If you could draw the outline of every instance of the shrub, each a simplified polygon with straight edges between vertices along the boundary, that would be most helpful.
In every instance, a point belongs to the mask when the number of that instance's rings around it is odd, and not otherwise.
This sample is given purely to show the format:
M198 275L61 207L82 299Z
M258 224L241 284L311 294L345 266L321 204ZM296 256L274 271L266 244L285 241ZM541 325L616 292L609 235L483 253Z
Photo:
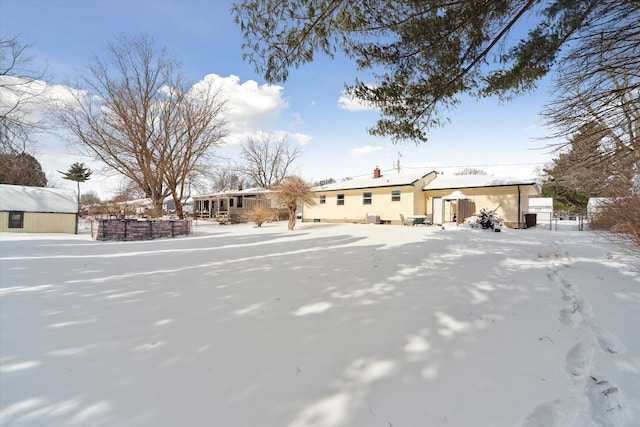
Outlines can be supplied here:
M257 204L256 206L248 210L245 214L245 219L249 222L254 222L256 225L256 227L261 227L264 222L272 221L276 219L276 211L268 207L261 204Z
M467 217L466 223L470 225L472 228L476 228L489 229L496 231L500 231L502 229L503 225L502 219L495 213L495 210L490 210L486 208L482 208L479 212L468 218Z
M619 233L629 238L638 246L640 246L640 196L637 192L629 195L611 198L611 201L602 205L601 209L592 217L589 225L591 229Z

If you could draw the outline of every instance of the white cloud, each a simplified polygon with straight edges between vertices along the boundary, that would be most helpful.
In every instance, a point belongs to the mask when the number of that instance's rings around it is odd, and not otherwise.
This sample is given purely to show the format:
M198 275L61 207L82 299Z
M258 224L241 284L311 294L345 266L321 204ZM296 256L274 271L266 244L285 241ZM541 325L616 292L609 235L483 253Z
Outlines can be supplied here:
M376 107L372 104L368 102L358 99L349 94L343 89L343 93L338 100L338 104L340 109L350 111L369 111L376 110Z
M270 135L275 141L285 137L291 142L303 146L309 143L312 139L311 135L300 133L291 133L283 130L279 130L271 132L266 132L260 130L253 132L249 132L235 133L226 138L225 141L228 145L241 145L249 138L257 138L259 139L266 135Z
M365 146L359 147L351 149L350 152L351 156L358 157L364 157L373 155L385 149L381 146L375 146L367 145Z
M265 129L273 129L289 105L283 97L283 86L265 84L261 85L252 80L241 82L238 76L232 75L225 77L210 73L192 87L192 94L207 86L220 90L220 95L227 101L225 117L230 126L231 136L225 141L229 144L242 143L249 136L256 136ZM82 191L91 190L95 191L103 198L111 196L123 178L121 176L103 175L99 172L102 166L99 162L70 153L70 147L64 147L74 138L63 130L38 136L37 157L47 175L56 179L56 183L64 187L75 189L75 184L60 179L59 170L67 170L70 164L76 161L82 162L94 171L92 179L82 184ZM29 104L24 109L28 119L35 121L44 118L51 105L58 106L73 100L73 95L86 96L86 91L61 85L48 85L44 82L36 81L29 90L41 93L44 102ZM270 132L275 135L287 135L292 142L302 146L310 142L312 136L300 133L289 133L285 131ZM291 115L294 123L301 123L302 119L298 112ZM0 93L0 100L9 101L8 94Z
M233 133L251 133L271 127L274 123L288 107L288 103L282 98L283 86L265 84L261 85L251 79L241 84L239 77L234 75L223 77L216 74L209 74L200 82L194 85L194 89L199 85L209 84L220 89L222 95L227 101L225 114Z
M292 133L294 134L289 134L290 139L295 142L296 142L300 145L303 146L307 144L311 141L312 137L312 136L306 134L298 133Z
M302 125L304 124L304 120L302 118L301 114L297 112L295 112L290 114L291 120L290 124L289 122L289 127L293 127Z

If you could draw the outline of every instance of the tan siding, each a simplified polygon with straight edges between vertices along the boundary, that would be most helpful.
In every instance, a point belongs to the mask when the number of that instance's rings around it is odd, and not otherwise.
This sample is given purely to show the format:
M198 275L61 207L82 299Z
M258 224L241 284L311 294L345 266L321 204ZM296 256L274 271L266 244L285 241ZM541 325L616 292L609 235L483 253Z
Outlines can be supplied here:
M316 219L326 222L366 222L367 215L378 215L382 220L400 223L400 214L409 215L414 213L415 200L414 195L414 187L410 186L389 187L365 189L324 191L316 192L315 196L317 204L313 206L305 206L303 210L304 221L312 221ZM368 205L363 204L363 196L364 192L372 192L372 203ZM400 201L391 201L391 195L393 190L401 190ZM344 205L337 205L337 194L344 194ZM326 204L320 204L319 200L321 195L326 195Z
M23 228L8 228L8 212L4 211L0 213L0 231L4 232L55 233L76 233L76 215L65 213L38 213L24 212L24 219Z
M464 188L458 189L474 203L476 212L483 208L492 210L497 209L496 213L502 218L505 223L511 227L517 227L521 213L518 207L518 186L506 186L502 187ZM525 212L528 208L528 199L529 195L538 194L534 186L527 185L525 186L520 186L520 208ZM430 190L426 192L428 212L432 213L432 201L433 197L443 197L451 193L452 189L444 190ZM455 210L455 202L444 202L444 214L445 222L450 222Z
M430 173L412 185L392 186L343 190L315 191L316 206L304 206L303 213L303 221L310 221L319 220L323 222L365 222L369 214L379 216L382 221L389 221L393 224L401 224L400 215L409 216L407 215L426 214L426 202L422 188L436 177L436 173ZM373 192L372 205L363 205L363 192ZM391 200L391 193L395 190L401 190L401 199L398 203ZM337 206L337 194L345 194L345 205ZM326 195L326 204L319 204L320 195Z

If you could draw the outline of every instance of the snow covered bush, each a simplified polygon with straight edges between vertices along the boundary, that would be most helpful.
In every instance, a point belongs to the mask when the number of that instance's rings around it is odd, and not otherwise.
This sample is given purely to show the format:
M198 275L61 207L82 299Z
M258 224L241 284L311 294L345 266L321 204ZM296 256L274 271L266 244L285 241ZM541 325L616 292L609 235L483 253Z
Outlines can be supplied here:
M479 212L468 218L464 221L473 228L492 229L490 230L499 231L502 229L503 225L502 219L495 213L495 210L490 210L486 208L482 208Z
M257 227L261 227L264 222L276 220L276 212L272 209L263 205L259 204L249 210L245 213L245 217L246 221L255 223Z

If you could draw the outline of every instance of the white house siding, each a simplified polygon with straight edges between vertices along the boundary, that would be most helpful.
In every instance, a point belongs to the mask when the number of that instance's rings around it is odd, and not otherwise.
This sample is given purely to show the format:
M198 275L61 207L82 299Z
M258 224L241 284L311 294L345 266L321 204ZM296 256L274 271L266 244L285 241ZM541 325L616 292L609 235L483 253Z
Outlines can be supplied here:
M529 199L529 213L536 213L537 223L544 222L548 222L552 220L553 216L553 198L547 198L535 197Z

